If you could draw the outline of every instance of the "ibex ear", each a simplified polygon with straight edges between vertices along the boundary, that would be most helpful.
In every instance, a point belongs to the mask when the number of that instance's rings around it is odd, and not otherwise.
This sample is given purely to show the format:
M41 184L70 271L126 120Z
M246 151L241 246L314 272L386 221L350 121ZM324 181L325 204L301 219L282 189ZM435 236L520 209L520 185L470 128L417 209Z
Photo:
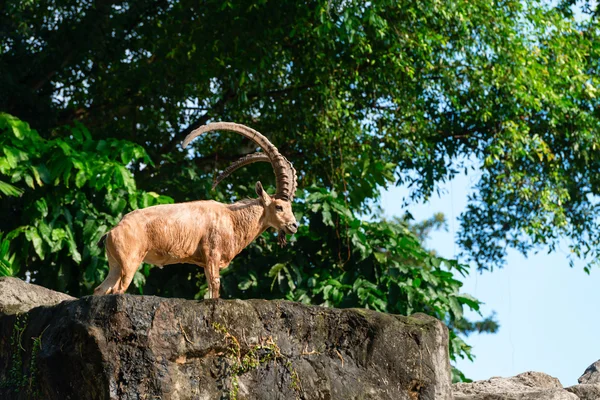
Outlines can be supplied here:
M266 192L263 188L263 187L260 181L258 181L255 186L256 194L258 195L261 202L265 207L269 205L271 202L271 198Z

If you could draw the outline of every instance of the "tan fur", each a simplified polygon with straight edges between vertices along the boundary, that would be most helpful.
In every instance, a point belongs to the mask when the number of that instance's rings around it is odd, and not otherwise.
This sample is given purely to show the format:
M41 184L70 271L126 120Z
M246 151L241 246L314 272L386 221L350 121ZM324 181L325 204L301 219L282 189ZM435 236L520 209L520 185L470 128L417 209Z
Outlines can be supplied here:
M108 277L95 289L94 294L124 293L130 285L134 275L142 261L159 266L181 263L192 263L204 268L209 288L209 297L219 298L220 278L220 270L227 267L233 258L270 226L291 235L297 231L297 224L289 201L273 198L264 191L261 184L257 181L256 191L260 198L244 200L228 205L213 201L202 201L156 206L134 211L128 214L106 236L106 247L109 269Z

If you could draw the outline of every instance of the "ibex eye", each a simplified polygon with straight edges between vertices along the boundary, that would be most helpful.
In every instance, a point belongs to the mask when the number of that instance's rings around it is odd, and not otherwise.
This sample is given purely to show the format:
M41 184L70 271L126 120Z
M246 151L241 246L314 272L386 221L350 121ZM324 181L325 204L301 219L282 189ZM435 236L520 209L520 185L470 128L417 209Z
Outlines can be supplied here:
M277 211L283 211L283 207L278 205L275 207Z

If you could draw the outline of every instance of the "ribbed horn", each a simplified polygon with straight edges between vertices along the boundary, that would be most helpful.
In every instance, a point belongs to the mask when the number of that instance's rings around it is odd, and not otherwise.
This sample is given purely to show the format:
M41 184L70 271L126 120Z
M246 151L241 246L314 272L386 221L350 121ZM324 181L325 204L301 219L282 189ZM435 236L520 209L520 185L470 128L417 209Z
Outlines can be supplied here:
M276 147L263 135L255 130L244 125L230 122L215 122L199 127L186 136L182 144L184 149L195 137L207 132L217 130L223 130L235 132L251 140L261 147L269 159L276 175L276 181L277 189L274 197L292 201L297 185L296 180L296 173L288 160L280 154Z
M242 157L236 161L231 164L216 177L213 184L212 189L213 189L222 181L232 174L233 172L242 167L256 162L270 162L270 159L265 153L257 152L255 153L249 154Z
M221 182L228 177L234 172L238 169L250 164L257 162L270 162L269 157L265 153L258 152L249 154L242 157L236 161L231 164L216 177L213 184L212 189L213 189ZM296 171L290 161L286 159L289 167L292 174L292 179L293 185L290 197L290 202L294 198L297 187L297 178Z

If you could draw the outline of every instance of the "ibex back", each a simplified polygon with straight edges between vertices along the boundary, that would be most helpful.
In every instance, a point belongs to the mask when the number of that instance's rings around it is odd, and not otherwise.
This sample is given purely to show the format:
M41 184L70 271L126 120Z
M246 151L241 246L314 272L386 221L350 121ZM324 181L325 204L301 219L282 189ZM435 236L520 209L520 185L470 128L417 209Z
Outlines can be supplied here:
M217 178L215 185L237 169L252 162L269 161L274 168L277 184L276 195L269 196L258 181L256 184L257 199L249 199L230 204L224 204L210 200L155 206L133 211L124 216L117 226L108 232L105 239L109 270L108 277L95 289L94 294L124 293L130 285L135 273L142 262L160 266L179 263L192 263L204 268L211 298L219 298L220 270L227 267L233 258L258 236L270 227L277 229L280 244L285 245L285 234L294 234L298 227L291 205L296 189L296 173L290 162L261 134L243 125L226 122L207 124L191 133L183 141L183 148L195 137L208 131L223 130L236 132L254 141L264 152L243 157L228 168Z

